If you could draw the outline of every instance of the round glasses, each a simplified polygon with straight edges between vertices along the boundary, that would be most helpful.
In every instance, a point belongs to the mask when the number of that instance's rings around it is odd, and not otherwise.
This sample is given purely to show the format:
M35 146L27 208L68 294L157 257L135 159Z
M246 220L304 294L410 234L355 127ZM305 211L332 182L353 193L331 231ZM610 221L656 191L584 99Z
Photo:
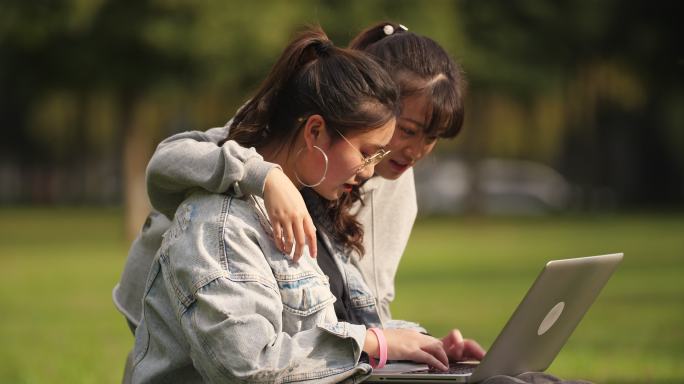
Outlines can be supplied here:
M362 152L347 139L339 130L335 129L336 133L345 141L361 156L362 162L359 166L355 172L358 173L370 166L375 166L387 156L391 151L381 148L375 153L369 156L364 156ZM304 124L308 118L303 117L297 118L298 124Z
M369 156L364 156L362 152L347 139L339 130L335 129L335 130L340 136L343 139L361 156L362 160L361 164L356 171L357 173L370 166L375 166L381 161L391 152L390 150L380 149L375 153Z

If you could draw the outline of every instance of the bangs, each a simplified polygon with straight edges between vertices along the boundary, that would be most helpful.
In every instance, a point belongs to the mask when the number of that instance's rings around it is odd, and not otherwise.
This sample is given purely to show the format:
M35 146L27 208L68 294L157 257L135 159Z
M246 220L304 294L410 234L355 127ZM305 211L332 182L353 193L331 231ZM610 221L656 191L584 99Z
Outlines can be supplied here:
M429 113L426 119L425 133L431 136L436 136L440 138L452 138L458 135L461 130L464 119L464 106L462 102L463 98L460 94L461 90L453 88L445 78L435 82L432 87L425 90L425 92L429 97L430 102Z
M400 77L401 97L418 96L424 96L429 104L425 118L425 122L424 133L429 136L434 136L440 138L455 138L461 130L464 119L464 109L462 89L453 86L453 83L445 76L440 74L432 80L427 82L409 75Z

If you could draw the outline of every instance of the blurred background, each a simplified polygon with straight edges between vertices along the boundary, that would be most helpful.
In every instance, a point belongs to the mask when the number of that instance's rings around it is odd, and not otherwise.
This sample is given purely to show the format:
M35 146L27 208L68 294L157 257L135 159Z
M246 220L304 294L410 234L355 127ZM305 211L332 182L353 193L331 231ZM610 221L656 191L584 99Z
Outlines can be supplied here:
M122 269L128 247L149 211L144 182L145 167L157 143L174 133L223 125L257 86L295 31L318 22L337 45L346 45L356 33L376 21L393 20L437 41L462 65L469 81L465 127L456 140L444 141L415 169L421 215L397 280L398 292L395 314L423 322L440 332L459 325L489 345L546 259L626 251L626 261L597 304L552 368L554 374L603 382L684 382L684 329L684 290L677 281L684 271L684 60L678 30L681 8L677 1L401 1L341 1L35 0L0 0L0 122L5 139L0 141L0 334L4 347L0 352L0 382L117 382L132 338L108 297ZM456 302L477 296L479 306L461 311ZM429 289L437 294L433 303L420 295Z

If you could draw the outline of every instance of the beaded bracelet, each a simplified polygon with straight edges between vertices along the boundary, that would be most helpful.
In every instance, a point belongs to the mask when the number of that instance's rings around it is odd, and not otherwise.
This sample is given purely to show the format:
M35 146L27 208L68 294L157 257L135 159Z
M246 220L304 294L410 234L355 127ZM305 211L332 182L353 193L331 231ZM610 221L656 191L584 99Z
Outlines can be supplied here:
M387 356L388 352L387 343L383 331L379 328L370 328L369 330L373 332L378 340L379 348L379 361L377 361L372 356L368 356L372 367L378 369L384 367L387 361Z

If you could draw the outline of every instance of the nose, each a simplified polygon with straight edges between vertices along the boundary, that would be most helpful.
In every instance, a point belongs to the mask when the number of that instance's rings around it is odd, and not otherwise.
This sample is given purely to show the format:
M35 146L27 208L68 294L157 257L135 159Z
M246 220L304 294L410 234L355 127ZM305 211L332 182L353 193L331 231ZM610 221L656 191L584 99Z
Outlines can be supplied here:
M415 161L420 160L423 156L424 151L423 149L424 147L422 141L418 140L415 141L415 142L410 145L405 147L405 149L404 153L410 160Z
M427 138L421 136L420 140L415 140L409 145L405 149L404 154L412 160L416 162L422 159L430 150L431 146L431 142L429 142Z
M373 176L374 172L374 169L375 165L373 164L369 164L361 169L356 173L357 177L363 180L366 180Z

